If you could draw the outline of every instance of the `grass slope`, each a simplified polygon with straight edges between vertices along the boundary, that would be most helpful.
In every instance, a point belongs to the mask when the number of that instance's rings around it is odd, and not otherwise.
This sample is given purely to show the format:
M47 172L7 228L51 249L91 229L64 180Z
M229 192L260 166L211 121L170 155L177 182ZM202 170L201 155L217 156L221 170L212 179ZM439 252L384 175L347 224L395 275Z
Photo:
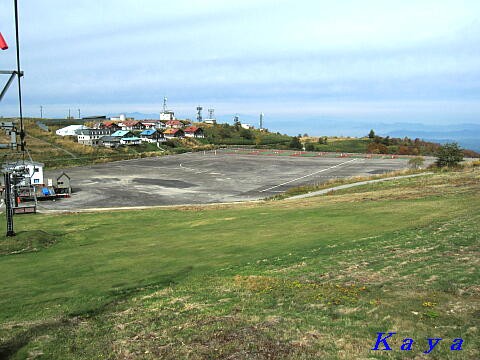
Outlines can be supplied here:
M0 271L2 278L0 302L0 357L59 359L137 359L209 359L300 359L403 358L407 356L421 358L427 346L426 337L441 337L445 339L427 358L475 359L479 357L478 322L480 295L478 285L480 199L480 173L471 171L437 174L425 179L409 179L346 190L344 194L295 201L208 208L199 207L163 210L45 216L15 217L17 229L22 229L17 243L3 239L0 248ZM399 336L390 342L396 347L389 354L371 352L378 331L397 331ZM406 354L397 350L405 336L415 338L414 350ZM465 338L464 351L451 352L447 343L458 337Z

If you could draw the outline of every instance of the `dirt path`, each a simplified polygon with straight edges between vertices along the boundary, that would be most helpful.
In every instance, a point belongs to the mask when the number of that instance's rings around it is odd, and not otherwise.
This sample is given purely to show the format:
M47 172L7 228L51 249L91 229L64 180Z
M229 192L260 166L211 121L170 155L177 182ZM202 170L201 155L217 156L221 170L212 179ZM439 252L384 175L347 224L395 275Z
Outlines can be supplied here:
M406 178L410 178L429 175L433 174L431 171L426 173L400 176L364 181L348 184L341 185L304 194L293 196L286 199L287 200L294 200L307 198L316 196L321 195L335 191L354 187L369 184Z

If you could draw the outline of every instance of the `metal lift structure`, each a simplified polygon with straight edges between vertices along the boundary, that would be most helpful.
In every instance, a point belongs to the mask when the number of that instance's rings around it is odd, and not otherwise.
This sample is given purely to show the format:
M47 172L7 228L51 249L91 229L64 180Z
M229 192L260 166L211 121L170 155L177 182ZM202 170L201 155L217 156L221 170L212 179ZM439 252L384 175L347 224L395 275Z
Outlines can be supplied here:
M0 144L0 149L10 149L12 153L7 153L4 157L2 166L2 170L4 179L4 190L3 188L7 228L6 237L15 236L13 217L15 213L22 213L19 209L22 208L24 213L32 212L36 212L36 203L35 190L33 189L34 206L20 206L18 199L20 192L32 192L32 185L30 179L33 174L30 174L28 169L25 165L26 159L26 155L30 157L26 148L25 135L23 120L21 81L24 73L21 71L20 60L19 24L18 9L18 0L14 0L15 31L16 49L16 70L0 70L0 75L7 75L9 77L0 94L0 101L1 101L13 82L17 79L18 87L19 123L9 122L0 122L0 129L3 129L9 137L9 142L5 144ZM8 163L7 156L16 161ZM5 43L2 49L5 50L9 48ZM5 42L2 36L2 41ZM17 141L18 137L20 141Z

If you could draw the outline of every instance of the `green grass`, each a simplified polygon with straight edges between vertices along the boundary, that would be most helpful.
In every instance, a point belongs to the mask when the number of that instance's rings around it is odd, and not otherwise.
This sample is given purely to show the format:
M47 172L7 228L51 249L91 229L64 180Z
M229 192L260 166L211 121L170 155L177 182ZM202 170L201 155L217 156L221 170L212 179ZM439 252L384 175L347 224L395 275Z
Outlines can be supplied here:
M315 144L315 151L334 152L360 153L366 153L368 145L371 140L362 138L360 139L346 139L336 140L329 137L327 145L321 144Z
M2 281L0 301L0 355L17 358L66 359L126 358L167 359L270 359L342 359L383 357L387 354L369 352L378 331L399 331L391 358L404 358L397 345L405 336L419 340L409 357L420 356L426 345L425 337L465 338L465 350L455 355L443 343L428 356L434 358L478 359L479 259L480 208L478 171L437 174L430 178L380 184L348 193L296 201L207 208L199 207L175 209L47 216L16 216L16 229L21 232L18 246L5 239L1 243L0 270ZM39 230L48 235L44 241L38 238ZM27 241L37 235L39 246ZM15 255L19 248L27 250Z

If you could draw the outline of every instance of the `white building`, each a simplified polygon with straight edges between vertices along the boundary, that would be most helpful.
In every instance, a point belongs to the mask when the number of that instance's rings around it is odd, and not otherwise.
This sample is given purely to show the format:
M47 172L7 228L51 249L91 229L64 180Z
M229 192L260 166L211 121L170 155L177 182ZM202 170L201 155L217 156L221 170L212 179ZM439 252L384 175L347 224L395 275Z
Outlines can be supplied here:
M176 120L174 113L174 111L168 110L163 111L165 112L160 113L160 120L164 120L168 121L172 120Z
M74 136L78 135L76 133L77 130L87 129L87 127L83 125L69 125L69 126L56 130L56 135L61 136Z
M99 141L103 136L107 136L112 134L115 131L112 129L93 129L85 128L87 129L82 129L77 131L77 137L78 143L85 145L94 146L95 146L99 145Z
M18 184L24 186L33 185L39 185L44 184L44 176L43 172L44 164L42 163L30 161L17 161L17 162L6 164L3 167L8 170L18 172L16 173L21 173L25 174L25 178ZM28 179L30 179L30 184L28 183Z
M110 120L113 121L126 121L126 119L127 119L125 114L121 114L117 117L110 117Z
M249 124L243 124L242 122L241 127L248 130L253 129L254 129L254 126L253 126Z
M120 139L120 144L125 145L139 145L142 143L142 139L137 137L125 137Z
M166 124L163 122L159 120L145 120L140 122L145 126L145 129L162 129L166 128Z

